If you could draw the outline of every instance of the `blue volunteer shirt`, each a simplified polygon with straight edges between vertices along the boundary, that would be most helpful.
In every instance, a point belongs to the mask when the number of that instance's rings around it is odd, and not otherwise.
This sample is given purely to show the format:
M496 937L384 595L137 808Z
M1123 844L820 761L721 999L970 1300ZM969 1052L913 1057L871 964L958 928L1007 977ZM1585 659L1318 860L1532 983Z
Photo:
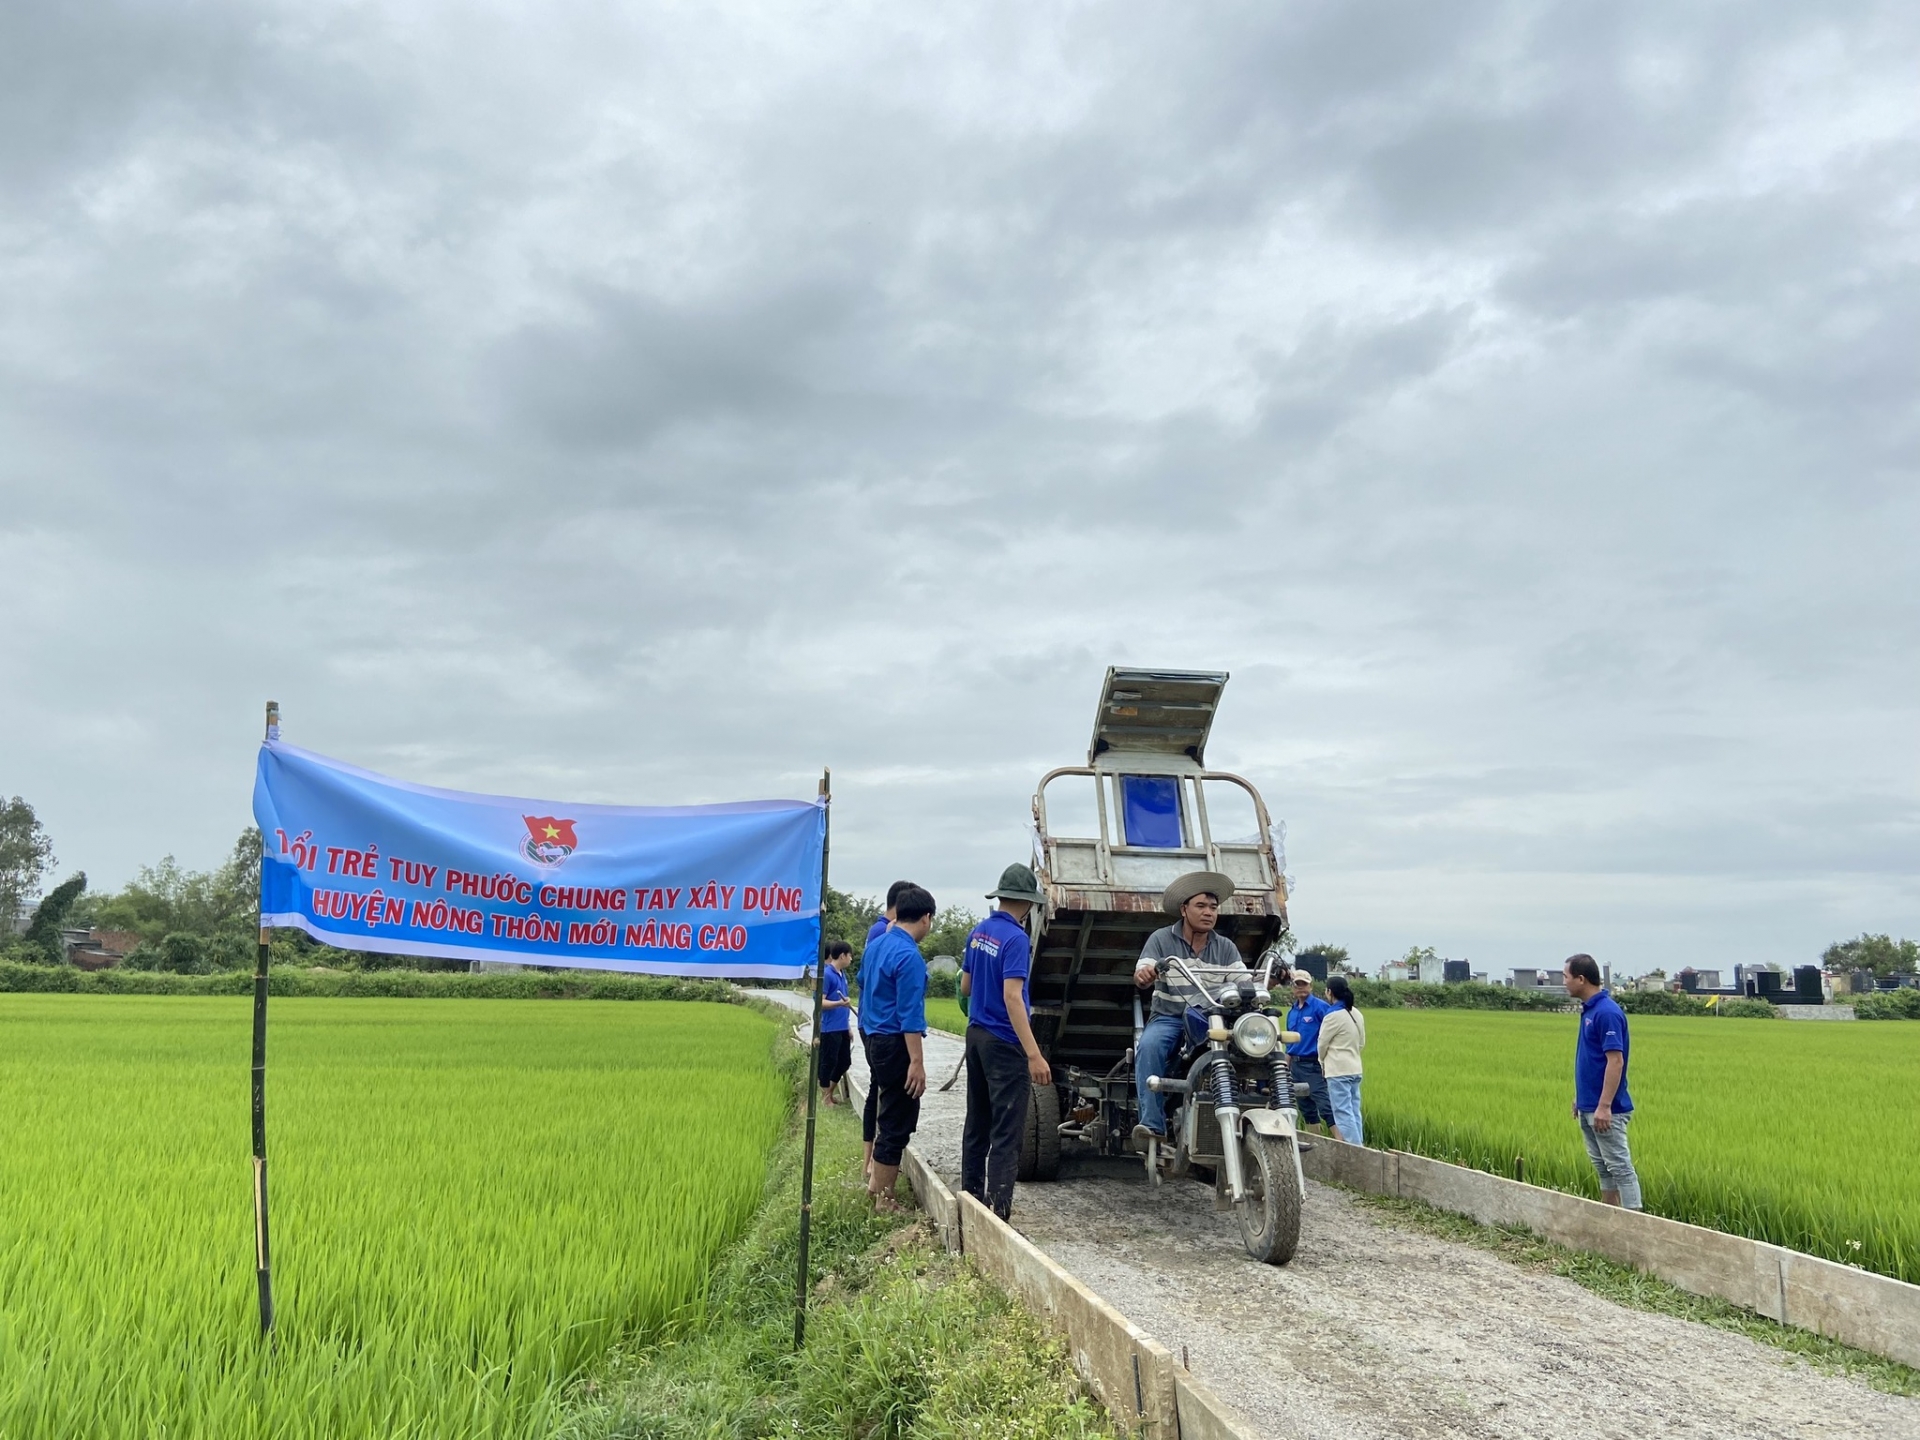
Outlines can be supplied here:
M869 946L889 929L891 922L883 915L875 920L867 933L864 944Z
M1001 911L994 911L970 933L961 964L972 980L968 1023L984 1028L1000 1040L1018 1047L1020 1040L1011 1024L1005 1000L1004 980L1021 979L1022 1004L1027 1014L1031 1013L1027 981L1030 974L1031 952L1029 937L1023 925Z
M1299 1033L1299 1040L1286 1046L1288 1055L1318 1060L1318 1036L1323 1018L1337 1007L1325 999L1310 994L1304 1003L1296 1002L1287 1013L1284 1028Z
M823 975L823 999L828 1001L849 999L848 981L836 966L829 963ZM824 1010L820 1027L822 1034L850 1031L851 1011L845 1008Z
M1619 1087L1609 1107L1614 1114L1628 1114L1634 1109L1627 1083L1629 1040L1626 1016L1608 990L1603 989L1583 1002L1575 1060L1576 1108L1583 1114L1593 1112L1598 1106L1604 1082L1607 1053L1618 1052L1622 1057L1622 1071Z
M927 984L926 964L915 941L904 929L892 928L866 948L862 961L862 1001L861 1029L866 1036L927 1032L924 1004Z

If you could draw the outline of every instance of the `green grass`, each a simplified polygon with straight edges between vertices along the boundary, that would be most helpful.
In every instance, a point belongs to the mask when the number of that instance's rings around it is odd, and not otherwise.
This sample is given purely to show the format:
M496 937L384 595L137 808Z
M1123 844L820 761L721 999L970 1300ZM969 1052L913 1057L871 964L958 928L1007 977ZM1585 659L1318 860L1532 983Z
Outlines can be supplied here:
M382 998L693 1000L733 1003L737 993L723 981L562 969L478 973L420 971L402 968L372 971L340 971L277 965L270 974L269 989L273 996L313 998ZM172 996L252 996L254 980L251 970L186 975L118 968L90 973L65 966L32 966L0 961L0 992Z
M1920 1282L1920 1064L1920 1032L1899 1025L1737 1024L1713 1019L1633 1016L1630 1085L1636 1108L1630 1136L1649 1211ZM1574 1016L1472 1011L1369 1011L1364 1100L1368 1141L1511 1176L1517 1154L1529 1181L1591 1196L1598 1192L1571 1110Z
M927 1019L930 1026L963 1036L966 1029L967 1022L960 1010L958 1001L954 999L929 997L925 1003Z
M1690 1293L1648 1274L1591 1253L1558 1246L1519 1226L1494 1227L1410 1199L1355 1193L1355 1202L1399 1225L1454 1242L1475 1245L1521 1267L1565 1277L1617 1304L1728 1330L1800 1356L1827 1373L1856 1376L1887 1392L1920 1397L1920 1371L1808 1330L1782 1324L1726 1301Z
M820 1111L811 1257L814 1282L805 1348L791 1349L800 1149L797 1125L775 1156L761 1209L747 1232L719 1264L706 1325L666 1342L627 1347L581 1393L581 1408L558 1434L562 1440L959 1440L963 1437L1095 1440L1115 1433L1075 1380L1062 1341L959 1258L938 1249L926 1224L874 1217L864 1199L857 1116L836 1108Z
M256 1334L247 1114L249 1006L239 999L0 994L0 1435L119 1437L512 1437L548 1434L564 1412L570 1386L612 1347L698 1316L714 1259L751 1216L790 1103L787 1083L770 1058L775 1024L742 1006L503 1002L479 1007L410 1000L305 1000L277 1008L270 1033L269 1114L278 1333L269 1347Z

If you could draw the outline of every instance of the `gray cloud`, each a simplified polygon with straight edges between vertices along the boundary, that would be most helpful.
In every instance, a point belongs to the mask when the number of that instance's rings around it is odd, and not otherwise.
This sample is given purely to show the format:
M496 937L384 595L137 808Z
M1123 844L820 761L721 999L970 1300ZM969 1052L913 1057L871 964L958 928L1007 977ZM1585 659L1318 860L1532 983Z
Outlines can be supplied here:
M1102 666L1136 661L1233 669L1214 758L1255 777L1289 827L1298 928L1377 960L1420 942L1499 968L1589 948L1623 965L1797 957L1859 927L1920 933L1920 810L1915 781L1915 364L1918 26L1900 6L1219 6L1205 15L991 6L931 15L438 7L399 12L210 4L89 12L15 5L0 30L0 788L35 800L69 861L112 883L166 849L209 864L244 820L260 701L274 695L302 743L426 781L567 798L671 801L804 792L834 764L839 878L868 891L905 872L965 899L1020 853L1032 780L1080 754Z

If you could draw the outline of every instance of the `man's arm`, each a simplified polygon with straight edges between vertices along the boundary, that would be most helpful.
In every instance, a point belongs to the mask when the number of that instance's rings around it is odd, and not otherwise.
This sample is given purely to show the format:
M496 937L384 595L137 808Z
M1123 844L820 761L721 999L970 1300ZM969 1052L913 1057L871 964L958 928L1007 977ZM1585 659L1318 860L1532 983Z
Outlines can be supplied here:
M1046 1084L1051 1082L1051 1070L1041 1051L1033 1034L1025 1003L1024 988L1024 977L1013 977L1003 981L1004 1004L1011 1024L1015 1031L1027 1059L1030 1080L1037 1084Z
M1158 961L1165 957L1160 931L1155 931L1148 939L1143 949L1134 977L1137 985L1145 986L1154 984L1159 977Z
M1611 1104L1618 1092L1624 1070L1624 1052L1617 1050L1611 1050L1606 1053L1605 1070L1601 1091L1592 1122L1595 1129L1606 1130L1612 1128Z

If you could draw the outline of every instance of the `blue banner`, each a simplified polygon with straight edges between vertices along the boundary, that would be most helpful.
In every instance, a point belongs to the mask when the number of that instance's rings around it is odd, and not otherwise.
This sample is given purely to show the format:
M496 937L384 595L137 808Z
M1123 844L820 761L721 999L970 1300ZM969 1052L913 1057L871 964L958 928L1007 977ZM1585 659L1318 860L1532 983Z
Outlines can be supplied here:
M394 780L270 739L260 750L253 809L263 836L261 925L296 928L329 945L363 951L691 976L797 977L818 959L825 812L821 802L773 801L690 807L623 807L531 801L435 789Z

